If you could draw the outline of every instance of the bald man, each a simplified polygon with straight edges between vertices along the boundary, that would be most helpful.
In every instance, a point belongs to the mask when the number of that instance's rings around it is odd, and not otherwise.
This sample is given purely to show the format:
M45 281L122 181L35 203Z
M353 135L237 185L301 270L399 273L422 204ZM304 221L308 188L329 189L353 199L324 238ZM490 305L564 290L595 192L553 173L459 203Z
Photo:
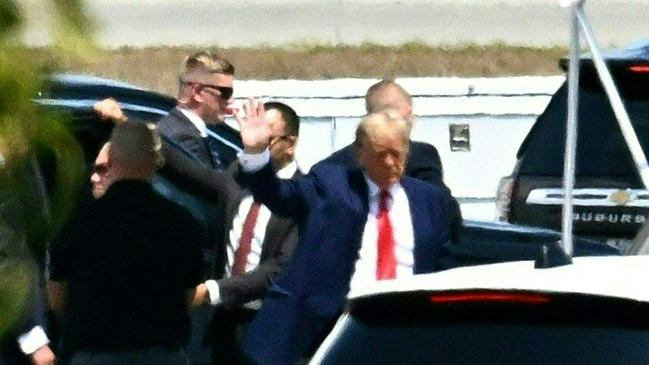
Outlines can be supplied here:
M187 364L187 357L183 349L189 335L188 305L196 285L201 281L202 267L202 247L206 239L202 228L187 211L156 193L151 185L151 180L160 162L160 142L154 130L148 126L140 123L125 123L115 127L108 144L100 152L92 178L95 200L67 227L52 246L49 290L51 307L62 319L62 333L63 353L69 364Z
M402 86L392 80L382 80L368 88L365 98L367 113L387 112L406 121L408 134L410 135L414 119L411 96ZM437 149L431 144L409 140L409 152L406 159L404 175L425 181L450 191L443 181L443 167ZM354 144L350 144L334 153L314 166L315 168L322 163L329 164L337 164L357 170L361 168L355 152ZM462 225L462 217L460 207L456 200L452 199L450 230L451 241L455 243L459 242Z

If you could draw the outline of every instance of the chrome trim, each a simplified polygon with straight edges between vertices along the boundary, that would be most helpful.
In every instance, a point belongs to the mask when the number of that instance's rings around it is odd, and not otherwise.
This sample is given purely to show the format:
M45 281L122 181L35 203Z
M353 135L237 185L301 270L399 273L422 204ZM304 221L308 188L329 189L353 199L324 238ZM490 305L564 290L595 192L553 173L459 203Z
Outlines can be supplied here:
M582 188L573 190L573 206L591 207L595 206L602 207L616 207L620 206L631 207L649 208L649 192L645 189L626 189L604 188ZM526 204L547 205L562 205L564 201L564 196L563 189L559 188L542 188L530 191L526 200ZM625 194L629 198L624 200L625 204L619 204L620 200L615 198L620 194Z

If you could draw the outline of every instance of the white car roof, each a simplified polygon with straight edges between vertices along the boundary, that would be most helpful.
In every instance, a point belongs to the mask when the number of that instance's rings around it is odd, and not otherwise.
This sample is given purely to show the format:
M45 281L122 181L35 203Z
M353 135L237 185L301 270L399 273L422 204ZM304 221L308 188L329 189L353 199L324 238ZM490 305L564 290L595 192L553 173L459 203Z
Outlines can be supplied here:
M533 260L458 268L431 274L416 275L408 278L378 282L350 293L350 299L390 292L468 290L472 289L538 291L542 292L588 294L632 299L649 302L649 286L647 282L649 275L649 256L603 256L598 257L585 257L573 258L573 264L548 269L535 269Z

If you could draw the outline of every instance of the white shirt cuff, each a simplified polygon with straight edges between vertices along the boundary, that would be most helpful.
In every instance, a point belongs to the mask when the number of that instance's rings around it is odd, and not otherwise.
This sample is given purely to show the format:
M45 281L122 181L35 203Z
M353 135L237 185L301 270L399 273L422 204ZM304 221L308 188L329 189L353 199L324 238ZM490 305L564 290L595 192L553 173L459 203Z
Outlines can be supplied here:
M219 286L215 280L207 280L205 283L206 286L208 291L210 302L212 305L216 305L220 303L221 302Z
M31 354L40 348L46 345L50 342L44 330L41 326L35 326L28 332L21 335L18 339L18 343L22 352L27 355Z
M238 156L239 161L243 171L249 173L253 173L258 171L262 169L270 160L270 153L268 147L265 151L259 154L252 154L244 152L241 152Z

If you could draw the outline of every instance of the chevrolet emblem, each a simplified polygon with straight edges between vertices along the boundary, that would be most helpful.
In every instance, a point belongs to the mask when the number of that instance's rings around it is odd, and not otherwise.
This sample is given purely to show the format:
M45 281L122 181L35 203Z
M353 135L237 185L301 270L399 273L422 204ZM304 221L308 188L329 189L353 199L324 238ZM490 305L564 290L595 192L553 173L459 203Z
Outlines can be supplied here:
M624 205L636 199L638 197L637 196L627 189L628 190L618 190L612 193L608 196L608 200L609 200L620 206Z

